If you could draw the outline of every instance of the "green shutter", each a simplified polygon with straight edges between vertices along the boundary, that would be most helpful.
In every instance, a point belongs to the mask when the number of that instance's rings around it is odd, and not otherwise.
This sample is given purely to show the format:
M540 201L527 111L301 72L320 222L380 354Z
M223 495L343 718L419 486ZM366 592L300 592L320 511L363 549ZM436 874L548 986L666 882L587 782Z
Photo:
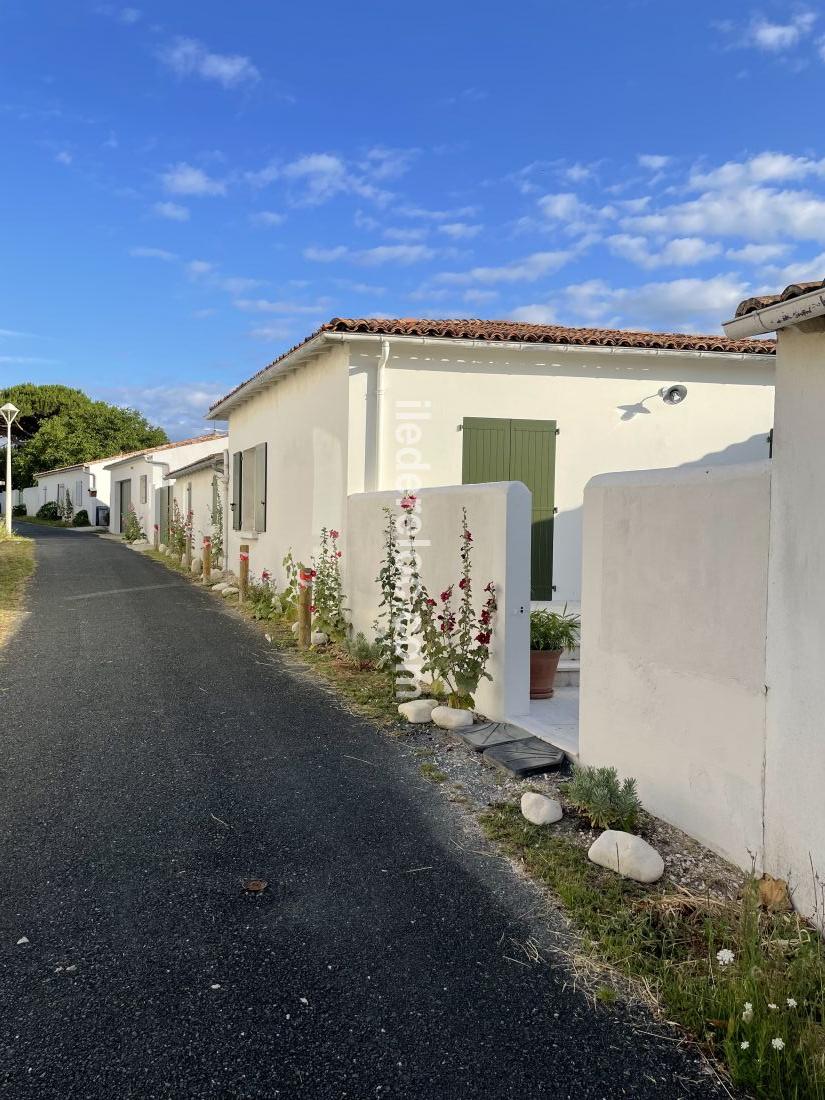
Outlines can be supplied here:
M532 493L531 584L531 600L546 601L553 599L552 575L553 549L556 425L553 421L512 420L511 425L511 480L522 481Z
M165 545L168 544L171 487L162 487L159 491L159 541Z
M261 443L255 449L255 491L254 528L256 532L264 532L266 528L267 464L267 443Z
M242 468L243 456L241 451L233 453L232 472L232 495L231 499L232 519L232 525L234 530L240 530L242 522Z
M504 481L510 480L511 422L505 419L465 418L463 422L463 484Z
M553 598L552 575L553 543L556 421L547 421L465 418L463 422L463 480L464 484L512 480L522 481L532 493L531 599L546 601Z

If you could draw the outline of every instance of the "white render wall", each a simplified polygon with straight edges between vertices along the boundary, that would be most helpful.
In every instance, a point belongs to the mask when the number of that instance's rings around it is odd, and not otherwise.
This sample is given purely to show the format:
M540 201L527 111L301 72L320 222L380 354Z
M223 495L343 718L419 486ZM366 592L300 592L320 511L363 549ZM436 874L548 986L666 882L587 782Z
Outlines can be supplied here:
M177 478L172 486L172 499L177 502L181 515L185 518L187 507L187 488L191 486L192 531L193 539L193 557L202 557L203 536L213 537L212 513L213 489L213 477L217 476L220 495L225 518L227 511L225 496L226 492L222 473L209 466ZM159 501L156 506L159 513Z
M641 799L647 808L746 869L763 861L763 759L765 744L765 645L771 484L770 462L604 476L592 480L585 493L583 617L587 624L581 651L580 759L585 765L614 765L621 775L637 777Z
M228 566L237 572L240 544L250 545L250 571L255 576L268 568L280 584L283 580L282 559L291 547L296 560L308 561L318 546L321 527L342 529L346 512L348 393L346 348L339 344L326 348L318 359L284 377L229 414L229 473L231 478L232 454L267 442L267 501L266 532L234 531L229 508Z
M110 476L108 470L104 470L104 461L85 464L81 467L43 475L35 475L39 494L37 507L48 501L57 501L59 485L68 488L75 512L84 509L88 512L90 523L95 526L97 505L110 507ZM96 488L96 493L93 497L89 491Z
M171 466L181 467L213 454L222 454L227 442L225 436L217 436L195 443L187 443L121 461L109 467L111 482L110 532L120 533L119 498L118 483L124 480L131 481L131 501L147 538L152 542L154 525L159 521L158 499L156 490L160 488ZM140 503L140 476L147 475L147 502Z
M529 707L530 492L519 482L498 483L423 489L416 510L421 523L416 538L419 564L424 582L435 599L443 589L461 579L459 553L462 506L467 509L468 527L473 537L472 574L475 607L479 611L485 598L484 587L490 579L496 584L498 609L491 647L489 670L493 682L482 680L474 700L479 711L492 719L501 720L525 713ZM342 532L344 543L342 562L344 586L354 632L361 632L371 641L374 635L373 625L379 613L380 588L376 580L384 551L385 506L400 514L397 492L350 495Z
M825 923L825 915L812 878L812 868L821 881L825 879L825 800L822 793L825 776L825 434L822 423L825 406L825 322L821 319L779 332L768 607L766 801L766 869L775 876L786 878L794 889L796 904L806 913L818 908L819 923Z
M374 453L376 369L380 343L352 342L350 353L350 443L348 476L349 492L462 483L462 420L466 416L557 420L554 567L555 601L577 603L581 590L582 507L584 487L591 477L607 471L742 462L768 458L767 435L772 425L774 364L771 357L587 348L482 345L470 348L394 338L384 376L384 407L378 475ZM658 395L659 387L678 381L688 385L688 397L680 406L666 406ZM420 427L420 439L411 442L410 423ZM399 418L412 412L420 415L418 422Z

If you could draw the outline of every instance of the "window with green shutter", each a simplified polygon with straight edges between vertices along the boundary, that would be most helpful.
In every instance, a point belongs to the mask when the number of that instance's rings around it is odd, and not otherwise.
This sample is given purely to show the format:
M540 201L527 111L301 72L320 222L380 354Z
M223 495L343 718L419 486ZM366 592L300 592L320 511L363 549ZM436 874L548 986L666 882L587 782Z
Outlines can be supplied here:
M523 482L532 493L531 580L531 599L544 601L553 599L552 579L556 426L556 421L515 420L494 418L463 418L463 480L465 484L515 480Z

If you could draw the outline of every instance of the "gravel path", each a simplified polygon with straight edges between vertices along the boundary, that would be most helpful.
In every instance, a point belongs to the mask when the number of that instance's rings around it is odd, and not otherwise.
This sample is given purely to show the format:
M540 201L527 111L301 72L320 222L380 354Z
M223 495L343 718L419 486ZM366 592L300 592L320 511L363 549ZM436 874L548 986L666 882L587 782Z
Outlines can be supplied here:
M580 992L557 944L566 934L558 918L547 917L535 891L465 827L444 794L418 774L418 761L271 654L264 640L213 597L120 545L88 535L29 527L37 542L37 570L29 592L29 615L0 662L2 721L0 896L0 1092L12 1097L441 1098L704 1098L724 1095L688 1046L629 1007L595 1006ZM266 878L269 887L258 896L243 892L243 879ZM542 958L531 963L523 945L532 938Z

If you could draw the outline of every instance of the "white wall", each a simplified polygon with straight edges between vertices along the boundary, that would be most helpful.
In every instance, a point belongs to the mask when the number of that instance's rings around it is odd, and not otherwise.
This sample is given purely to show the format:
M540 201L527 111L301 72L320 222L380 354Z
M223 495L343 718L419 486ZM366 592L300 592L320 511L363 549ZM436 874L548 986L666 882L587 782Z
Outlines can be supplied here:
M770 462L602 476L591 481L585 493L583 618L587 621L581 652L580 758L584 764L615 766L622 775L636 776L644 806L745 868L762 859L763 759L765 740L765 647L770 496ZM821 783L821 769L808 773L808 785Z
M822 898L817 899L810 866L825 880L825 800L822 793L825 774L825 433L822 428L825 405L825 323L822 319L779 332L769 588L768 632L766 794L767 845L766 866L772 874L790 880L798 907L810 913L819 902L819 919L823 921Z
M317 360L289 374L229 414L230 479L233 453L267 442L267 501L266 532L234 531L230 512L228 566L237 571L240 544L245 543L250 547L250 572L258 575L266 568L281 582L283 557L291 546L296 560L308 561L317 548L321 527L343 529L346 508L347 474L348 377L346 348L339 344L325 349Z
M473 591L478 611L484 600L483 588L490 579L496 583L498 606L489 669L493 683L483 680L474 698L478 709L493 720L526 713L529 703L530 492L519 482L424 489L420 494L417 510L421 525L416 537L419 564L425 585L434 596L460 578L459 545L462 507L466 507L469 528L473 537ZM385 518L382 508L389 507L399 514L396 492L357 494L348 498L342 563L345 589L354 631L373 639L373 625L379 613L380 589L376 581L383 554Z
M766 459L773 406L773 361L771 357L577 348L478 346L473 349L393 339L385 377L385 407L378 487L384 489L462 483L462 421L465 416L556 420L561 433L557 436L554 574L557 602L580 600L581 552L581 513L584 485L599 472ZM379 345L374 345L355 342L351 345L349 492L359 492L374 486L375 379ZM667 407L656 393L661 386L678 381L688 385L688 398L680 406ZM418 470L409 446L408 422L398 416L418 411L421 437L412 447L421 453Z
M159 520L157 492L171 467L181 467L211 455L222 454L226 446L226 437L221 434L195 443L187 443L165 448L110 465L111 489L110 532L121 533L119 512L120 504L118 483L124 480L131 481L131 502L148 540L152 542L154 526ZM140 502L140 479L143 474L147 476L147 501Z
M191 487L192 530L193 540L193 557L202 557L203 536L213 537L212 511L213 495L213 479L216 475L225 516L226 514L225 488L222 473L211 467L201 469L175 479L172 489L173 500L177 502L181 515L185 518L187 509L187 488Z

